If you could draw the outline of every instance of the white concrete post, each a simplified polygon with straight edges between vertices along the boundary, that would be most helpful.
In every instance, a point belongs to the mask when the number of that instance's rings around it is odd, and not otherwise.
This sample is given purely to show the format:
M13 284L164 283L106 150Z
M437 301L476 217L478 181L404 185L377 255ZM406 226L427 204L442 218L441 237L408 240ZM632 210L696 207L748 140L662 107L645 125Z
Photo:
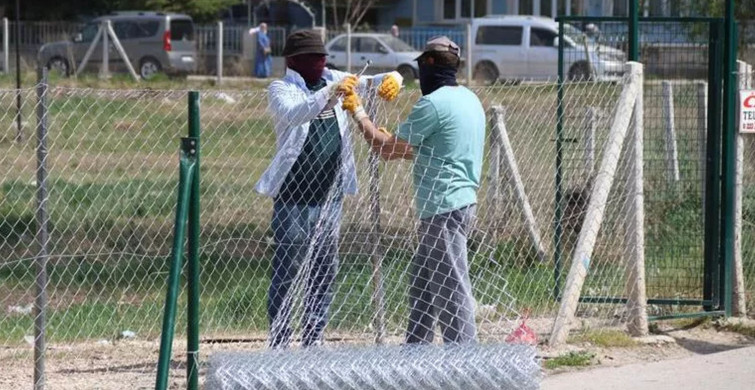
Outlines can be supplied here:
M101 23L100 29L102 32L102 61L100 71L99 78L106 79L110 77L109 70L109 35L107 32L111 24L111 20L106 20Z
M8 74L10 70L9 63L9 23L7 18L3 18L3 72Z
M219 21L217 25L217 33L216 62L216 66L217 84L220 85L223 80L223 22Z
M492 106L493 116L496 120L494 124L493 131L498 140L501 150L503 166L509 184L514 191L517 204L524 217L528 233L534 247L537 252L538 259L542 262L546 262L546 252L542 242L536 220L529 201L525 191L524 185L518 167L510 140L508 136L505 124L505 112L502 106Z
M346 50L346 72L351 73L352 65L352 49L351 45L352 41L351 36L351 25L350 23L346 23L346 35L347 39Z
M101 24L96 34L92 41L76 71L75 75L78 76L82 72L89 60L95 49L97 44L102 37L102 36L108 34Z
M471 22L466 25L466 68L465 66L466 73L467 85L472 85L472 70L473 66L472 57L472 45L473 43Z
M747 314L746 301L746 292L744 282L742 251L742 220L744 155L744 136L737 130L736 141L735 189L734 212L735 212L734 227L734 264L733 277L734 281L732 303L732 314L735 316L743 316ZM738 81L739 89L748 89L752 86L749 82L748 64L742 61L737 61Z
M609 136L606 142L602 160L596 176L582 226L573 255L570 269L563 292L560 308L551 333L549 344L553 346L563 344L566 340L573 321L596 241L603 219L609 193L614 181L620 156L635 105L636 99L642 88L641 84L643 68L642 64L635 62L627 62L625 66L625 73L630 75L628 83L624 86L617 103L617 109L610 128Z
M487 213L493 221L497 218L499 206L501 190L500 177L501 155L501 148L498 136L494 130L489 133L489 145L487 179L486 203L488 209ZM494 129L499 119L497 115L502 112L502 108L495 106L490 109L488 117L490 121L490 128Z
M583 180L587 182L593 176L595 161L595 136L600 114L598 107L586 107L586 117L584 141L584 152L583 157L584 163Z
M672 84L668 81L662 81L663 109L665 133L665 143L668 179L669 183L673 188L679 181L680 177L678 159L677 140L675 128L673 93Z
M138 82L140 80L133 67L131 63L130 59L125 51L118 38L110 23L108 22L106 34L104 35L109 35L112 40L113 44L127 67L130 73L134 80Z
M647 316L647 299L645 273L645 253L644 210L644 150L644 100L642 86L636 97L633 114L634 118L634 124L629 149L630 173L629 182L626 187L627 198L630 202L628 212L629 229L625 246L625 255L627 259L626 276L626 284L627 308L629 316L628 327L628 332L635 337L647 335L649 331ZM639 85L643 86L644 77L642 71L639 76Z
M697 120L698 134L699 154L700 180L702 191L702 204L705 204L705 198L706 156L707 132L708 86L707 82L699 82L697 85Z

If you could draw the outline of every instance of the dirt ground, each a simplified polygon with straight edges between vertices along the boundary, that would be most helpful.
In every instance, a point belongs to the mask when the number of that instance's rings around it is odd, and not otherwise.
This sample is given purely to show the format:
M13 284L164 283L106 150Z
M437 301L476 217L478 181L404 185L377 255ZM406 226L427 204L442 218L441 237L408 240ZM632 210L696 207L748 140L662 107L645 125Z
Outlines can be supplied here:
M55 390L82 389L154 389L159 348L159 340L126 339L51 346L48 351L47 368L47 389ZM557 349L539 347L539 355L547 359L573 350L586 350L595 353L592 366L618 366L641 362L647 362L682 358L699 354L708 354L755 344L755 339L731 332L719 330L709 324L690 328L675 328L671 325L658 324L656 334L662 336L635 347L625 348L604 348L587 344L570 345ZM33 379L33 350L29 344L19 347L0 347L0 389L29 388ZM237 350L254 351L264 347L264 335L255 335L242 342L202 343L200 355L204 361L215 352ZM173 348L169 389L185 388L185 342L175 342ZM554 370L545 370L545 376L575 369L562 367ZM202 384L207 369L203 365L200 374Z

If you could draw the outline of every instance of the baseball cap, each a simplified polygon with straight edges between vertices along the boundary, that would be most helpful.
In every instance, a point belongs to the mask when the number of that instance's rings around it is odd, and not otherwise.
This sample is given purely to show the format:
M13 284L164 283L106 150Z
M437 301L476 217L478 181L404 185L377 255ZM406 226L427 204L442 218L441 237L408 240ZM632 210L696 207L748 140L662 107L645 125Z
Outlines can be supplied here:
M460 57L460 50L459 46L446 36L437 36L430 39L426 44L423 53L418 57L414 60L418 60L430 52L449 52L456 55L458 57Z
M318 54L327 55L322 39L322 34L314 30L300 30L290 34L287 38L284 47L282 55L288 57L303 54Z

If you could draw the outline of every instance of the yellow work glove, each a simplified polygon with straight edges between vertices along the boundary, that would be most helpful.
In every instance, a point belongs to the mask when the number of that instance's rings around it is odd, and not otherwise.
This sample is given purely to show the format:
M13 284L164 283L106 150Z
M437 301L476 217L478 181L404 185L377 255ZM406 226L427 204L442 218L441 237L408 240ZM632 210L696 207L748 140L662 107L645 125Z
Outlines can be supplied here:
M393 71L384 76L382 81L378 88L377 93L383 100L387 101L391 101L395 99L398 95L402 85L403 81L403 77L397 72Z
M357 94L353 93L347 95L343 98L342 107L345 110L353 114L354 114L356 110L362 106L361 100Z
M355 121L359 122L364 118L368 117L362 105L359 96L355 93L346 95L343 99L342 108L351 113Z
M379 127L378 130L383 133L389 136L390 136L394 135L384 127Z
M356 93L356 88L359 82L357 77L354 75L348 75L339 82L336 87L336 93L346 96L352 95Z

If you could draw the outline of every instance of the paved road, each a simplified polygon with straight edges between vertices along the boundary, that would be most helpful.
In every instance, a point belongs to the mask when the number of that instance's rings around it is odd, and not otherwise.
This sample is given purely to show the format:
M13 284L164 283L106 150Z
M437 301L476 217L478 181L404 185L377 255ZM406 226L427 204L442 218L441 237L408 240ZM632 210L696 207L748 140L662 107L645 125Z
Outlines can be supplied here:
M755 347L746 347L719 353L695 356L682 359L630 365L618 367L606 367L586 371L558 374L545 378L542 383L542 390L664 390L755 390Z

